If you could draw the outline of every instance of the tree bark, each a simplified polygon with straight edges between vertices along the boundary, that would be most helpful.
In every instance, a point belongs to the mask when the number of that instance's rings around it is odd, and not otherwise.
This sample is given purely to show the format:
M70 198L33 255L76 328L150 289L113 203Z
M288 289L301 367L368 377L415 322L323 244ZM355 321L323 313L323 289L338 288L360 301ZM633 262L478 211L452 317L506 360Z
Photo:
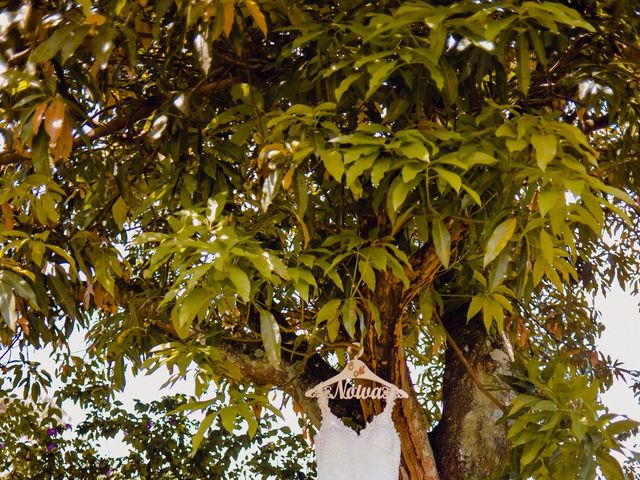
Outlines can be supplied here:
M409 398L398 401L393 411L393 419L401 440L401 464L399 476L400 480L439 480L435 459L428 437L426 419L411 380L404 352L402 293L403 285L393 275L379 275L373 299L379 310L381 323L381 331L378 336L373 324L368 327L366 351L369 357L368 362L371 369L378 375L392 382L409 394ZM371 401L363 402L363 410L366 418L372 409L377 413L382 409L382 404L373 406Z
M506 436L506 423L496 423L502 415L501 409L484 393L479 389L460 357L450 345L445 355L445 369L443 381L443 411L441 420L434 430L432 437L438 469L442 480L486 479L503 468L507 452ZM443 318L443 322L452 339L457 345L472 368L476 377L497 401L507 406L512 394L499 380L495 374L507 373L511 349L507 339L496 339L488 335L482 322L476 318L467 323L464 312L459 311Z

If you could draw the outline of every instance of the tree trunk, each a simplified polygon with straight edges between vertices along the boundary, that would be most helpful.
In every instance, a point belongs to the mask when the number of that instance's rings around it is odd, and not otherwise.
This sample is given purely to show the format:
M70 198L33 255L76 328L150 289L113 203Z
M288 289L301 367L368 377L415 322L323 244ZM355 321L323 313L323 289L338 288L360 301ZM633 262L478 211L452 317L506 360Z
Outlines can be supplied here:
M377 286L373 299L379 310L382 330L378 336L372 323L368 328L366 350L369 356L370 368L380 376L394 383L409 394L409 398L398 401L393 412L393 419L401 440L401 457L400 480L439 480L434 455L427 435L427 423L410 377L404 353L403 324L403 315L401 304L403 285L392 275L379 275ZM362 403L366 418L370 415L371 401ZM376 414L381 410L382 405L375 405Z
M441 420L432 435L433 444L439 473L442 480L477 479L486 479L503 467L506 459L506 425L496 423L503 413L501 409L481 391L473 380L451 341L445 356L445 369L443 383L443 411ZM499 373L507 373L511 349L507 339L495 339L490 337L481 321L476 318L467 323L463 312L457 312L442 320L452 338L472 368L476 377L500 404L507 405L511 398L511 393L495 376Z
M371 292L371 300L378 307L380 315L380 332L375 331L374 320L370 319L364 343L364 360L377 375L397 385L409 394L409 398L397 402L393 412L393 420L401 439L401 465L398 480L435 480L486 479L505 465L506 445L506 425L496 423L503 412L477 387L464 364L451 346L446 350L443 386L443 414L440 422L432 434L427 434L428 423L411 380L404 352L402 299L403 285L391 275L379 275L376 292ZM474 375L500 404L507 405L511 394L497 379L496 373L507 373L510 347L504 340L490 338L480 321L466 322L464 312L442 319L453 340L469 363ZM319 425L320 417L316 400L304 397L304 391L337 373L318 355L312 356L306 363L290 360L278 371L249 352L242 353L228 352L229 360L238 366L242 372L262 383L277 385L293 397L312 423ZM332 402L331 407L339 416L349 417L357 424L362 425L383 410L382 400L367 399L359 402L339 400Z

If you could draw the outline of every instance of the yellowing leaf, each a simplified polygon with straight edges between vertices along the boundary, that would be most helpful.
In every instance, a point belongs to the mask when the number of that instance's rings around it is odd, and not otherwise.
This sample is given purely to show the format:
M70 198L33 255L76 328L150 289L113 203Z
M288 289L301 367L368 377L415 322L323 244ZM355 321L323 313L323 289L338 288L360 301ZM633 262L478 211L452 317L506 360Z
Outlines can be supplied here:
M224 22L223 31L226 37L229 37L232 27L234 20L234 5L232 1L230 2L222 4L224 18Z
M291 185L296 168L297 167L293 166L287 172L284 176L282 181L282 185L285 190L289 190L289 188Z
M112 207L112 212L113 218L115 222L118 226L121 229L126 219L129 208L127 204L120 195L114 203Z
M64 160L68 159L71 153L73 145L73 123L69 115L65 115L61 129L57 140L55 144L51 149L54 161L60 159Z
M344 166L341 153L337 150L326 150L321 153L321 158L326 169L339 183L342 179L342 175L344 174Z
M498 255L505 247L514 234L517 222L515 218L510 218L498 225L489 238L486 247L483 262L484 267L485 267L498 256Z
M537 164L542 171L545 171L548 164L555 158L557 150L557 140L555 136L549 135L533 134L531 138L531 143L535 150Z
M57 141L62 131L65 118L65 112L66 106L62 98L56 97L49 105L44 115L45 128L50 140L50 145L54 145Z
M265 37L267 36L267 29L266 20L263 13L262 13L257 5L254 0L245 0L245 4L258 27L261 30Z
M90 13L86 18L86 23L89 25L99 26L104 24L106 20L106 17L98 13Z
M549 264L553 264L554 257L554 253L553 240L550 234L549 234L544 230L540 230L540 244L544 260Z
M32 130L34 137L37 133L44 117L45 110L49 104L46 100L37 105L34 111L32 118Z
M556 190L546 190L538 195L538 204L541 216L544 216L555 207L558 202L562 199L564 199L564 192Z

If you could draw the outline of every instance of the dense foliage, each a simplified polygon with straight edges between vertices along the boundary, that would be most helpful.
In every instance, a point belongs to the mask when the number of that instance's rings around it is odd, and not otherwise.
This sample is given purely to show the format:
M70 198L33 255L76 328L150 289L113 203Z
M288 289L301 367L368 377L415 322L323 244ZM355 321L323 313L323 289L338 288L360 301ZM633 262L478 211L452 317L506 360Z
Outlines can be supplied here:
M599 398L617 375L636 383L639 376L598 353L595 343L604 325L591 304L592 295L616 282L635 294L640 290L637 248L640 114L640 13L634 2L597 0L535 1L425 1L167 0L33 1L3 2L0 42L1 213L0 232L0 340L14 356L3 363L2 395L41 404L51 374L63 378L75 360L63 348L73 331L87 332L89 360L105 363L116 389L124 386L125 372L168 367L173 378L192 377L205 416L193 446L217 452L214 438L202 435L219 418L227 431L243 431L258 441L271 423L260 426L259 414L274 387L292 397L304 423L318 423L317 411L302 395L305 387L328 376L354 340L364 343L366 360L376 372L412 391L396 418L403 437L403 473L434 461L425 432L458 412L441 407L443 384L469 377L496 408L508 449L490 473L500 478L625 478L614 452L633 457L620 443L638 424L607 412ZM454 329L499 342L505 359L501 377L477 375L491 360L464 363L466 370L449 375L446 345L460 354ZM24 351L49 346L62 353L59 371L47 373L30 363ZM440 478L456 478L445 448L432 436ZM174 449L183 470L191 464L181 439L164 450ZM70 440L68 464L81 454L77 441ZM354 423L380 406L363 405ZM97 403L118 418L124 426L129 416ZM425 467L413 479L438 477ZM46 448L46 430L40 430L38 448ZM225 445L246 446L225 436ZM146 406L159 414L165 405Z
M311 457L308 444L298 435L294 435L272 412L255 411L256 418L260 418L260 430L251 438L246 431L233 436L224 427L233 430L235 415L226 415L221 399L212 406L222 411L216 426L203 436L199 450L191 455L192 438L198 430L199 423L185 415L186 406L197 402L193 398L177 395L147 404L136 401L133 409L128 409L116 398L102 368L97 363L89 364L74 356L70 376L53 391L47 402L32 403L12 394L0 400L0 473L0 477L16 480L53 479L59 480L154 479L162 480L232 478L242 479L315 478L309 463ZM57 405L67 406L72 400L83 408L86 417L72 425ZM106 448L105 441L112 441L112 450ZM118 450L128 450L127 455L113 451Z

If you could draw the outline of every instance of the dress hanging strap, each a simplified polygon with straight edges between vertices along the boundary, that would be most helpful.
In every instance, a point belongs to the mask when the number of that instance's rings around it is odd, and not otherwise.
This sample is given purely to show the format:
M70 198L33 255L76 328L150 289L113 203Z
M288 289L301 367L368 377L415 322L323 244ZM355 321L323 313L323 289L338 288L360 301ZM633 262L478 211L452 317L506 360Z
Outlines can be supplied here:
M397 391L393 389L388 389L386 393L385 400L386 398L386 404L384 409L382 413L384 414L391 415L397 396Z
M332 413L329 407L328 398L329 389L323 389L319 392L318 399L318 404L320 408L323 420L327 418L326 417Z

